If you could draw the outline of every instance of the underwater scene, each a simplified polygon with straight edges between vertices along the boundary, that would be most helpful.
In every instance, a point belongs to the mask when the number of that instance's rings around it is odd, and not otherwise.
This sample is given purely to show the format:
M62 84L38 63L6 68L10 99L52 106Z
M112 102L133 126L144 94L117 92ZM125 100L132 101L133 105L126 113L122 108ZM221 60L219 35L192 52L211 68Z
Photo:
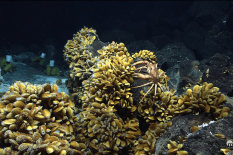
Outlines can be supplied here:
M0 155L233 155L233 149L233 1L56 1L0 1L0 8L1 26L0 34Z

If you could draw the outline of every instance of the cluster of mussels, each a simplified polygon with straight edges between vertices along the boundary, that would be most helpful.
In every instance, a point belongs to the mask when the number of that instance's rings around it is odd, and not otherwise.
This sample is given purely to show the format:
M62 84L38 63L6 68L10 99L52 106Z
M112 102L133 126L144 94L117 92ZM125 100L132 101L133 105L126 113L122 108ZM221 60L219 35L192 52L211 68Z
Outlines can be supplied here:
M70 70L70 74L68 74L68 79L66 82L67 87L71 95L71 100L75 102L78 106L79 107L81 107L81 98L83 95L83 88L81 84L83 80L89 78L92 73L90 70L93 65L94 65L95 61L96 60L92 58L92 53L91 53L87 50L89 45L90 45L95 41L98 36L97 37L96 31L91 28L89 29L85 27L84 28L80 30L77 34L74 34L73 39L68 41L64 47L64 59L69 65Z
M97 154L117 154L121 153L134 154L138 154L145 153L152 154L154 150L156 139L162 135L171 124L171 122L160 122L159 124L153 123L142 139L142 134L139 128L139 124L138 119L134 116L137 108L133 103L133 94L130 92L131 86L134 81L132 77L135 70L135 66L131 67L134 60L133 58L141 57L142 59L146 59L156 64L156 58L153 52L143 50L131 57L123 43L118 44L113 42L99 50L98 49L99 56L89 60L96 63L94 65L89 67L88 71L92 71L92 75L86 80L79 78L82 82L83 94L81 98L82 104L82 110L78 124L77 131L78 137L82 137L82 142L85 142L92 153ZM164 83L164 77L162 77L160 82ZM75 70L80 70L77 66ZM151 129L156 129L156 132L155 132ZM66 43L70 45L70 42ZM84 48L80 48L81 51ZM162 73L162 70L158 71Z
M1 154L11 155L16 154L23 154L27 155L36 154L80 154L85 152L86 146L84 143L76 143L74 127L76 122L78 121L78 117L74 116L75 108L74 103L69 100L69 96L63 92L59 93L57 85L52 85L48 84L40 85L33 84L26 82L17 81L13 85L9 87L9 91L0 99L0 118L1 122L0 131L0 136L1 146L6 148L0 150Z
M121 153L134 154L154 154L156 141L172 124L170 120L178 114L193 113L197 115L201 112L212 113L216 119L227 116L229 110L221 104L227 100L221 93L217 87L213 87L213 84L204 83L187 90L186 94L176 96L174 90L169 90L164 87L165 93L158 86L156 96L153 94L154 90L148 93L141 103L133 104L133 95L131 92L131 87L134 81L132 77L136 69L135 66L131 67L132 63L138 58L149 61L155 65L157 60L153 52L147 50L143 50L136 53L131 57L123 43L118 44L113 42L107 46L105 46L100 50L98 50L99 56L90 59L94 64L85 70L92 73L86 80L82 80L82 76L78 73L79 80L82 81L82 88L83 92L80 98L82 103L82 110L78 124L77 131L79 137L82 137L82 142L86 143L88 147L93 154L117 154ZM144 134L140 131L138 119L135 116L136 113L143 117L150 125L148 129ZM169 145L169 153L185 153L185 151L179 151L182 145L172 145L173 143ZM78 34L85 31L87 33L81 33L87 38L89 33L93 33L93 29L83 28ZM164 75L158 80L165 87L165 81L169 80L168 76ZM79 46L79 52L86 48ZM159 74L163 72L161 69L157 69ZM146 94L141 91L140 93L142 97ZM80 70L78 67L74 70ZM77 61L81 60L78 57ZM81 72L83 76L85 74Z
M139 123L137 119L132 113L136 111L136 107L133 104L132 94L130 91L130 87L133 82L132 76L134 73L135 67L131 67L133 60L129 55L126 48L123 43L117 44L113 42L112 43L98 51L99 55L96 65L92 68L93 74L89 79L83 81L84 90L84 95L82 98L83 106L83 110L81 113L81 118L79 124L81 125L80 129L82 134L91 141L90 146L94 154L116 154L121 153L123 149L127 150L127 153L132 153L138 138L141 134L139 127ZM125 113L127 113L129 117L126 117Z
M216 119L224 117L228 115L229 108L223 107L222 103L226 101L226 96L220 93L218 88L213 86L213 84L204 82L202 85L195 85L193 89L188 89L185 94L178 96L174 95L174 91L170 91L162 92L160 88L158 88L158 93L155 98L152 91L148 96L144 98L143 102L137 106L139 114L147 120L145 121L150 122L155 120L158 121L170 121L174 117L179 114L190 113L192 112L197 115L202 111L204 111L207 113L212 113ZM141 95L144 96L144 92L141 92Z
M57 85L34 85L29 83L17 82L9 87L9 91L0 99L0 118L1 122L0 131L0 139L2 144L5 142L4 149L0 149L0 154L57 154L64 155L68 154L95 155L108 154L151 155L155 153L156 140L167 131L172 124L170 120L178 114L193 113L197 115L201 112L212 113L216 119L228 116L229 108L223 107L223 103L226 99L213 84L204 83L187 90L186 94L176 96L174 90L168 90L165 86L165 82L170 79L165 75L161 76L159 80L160 84L165 88L163 92L158 86L156 96L153 89L148 93L140 103L134 104L132 95L131 88L134 81L133 76L136 69L132 64L138 58L149 61L153 64L156 64L156 58L153 52L143 50L135 54L131 57L123 43L118 44L114 42L97 51L99 55L95 57L89 52L87 47L93 43L97 36L95 30L84 27L65 45L64 57L70 67L70 74L68 75L67 86L70 92L70 96L62 92L59 94ZM179 144L173 141L168 144L168 154L187 154L187 152L181 150L184 141L179 136ZM144 118L145 122L149 124L148 130L144 133L139 129L140 124L136 114ZM76 116L77 110L75 104L81 105L81 112ZM141 97L145 95L144 91L140 91ZM158 73L162 73L162 69L158 69ZM69 99L73 98L73 102Z

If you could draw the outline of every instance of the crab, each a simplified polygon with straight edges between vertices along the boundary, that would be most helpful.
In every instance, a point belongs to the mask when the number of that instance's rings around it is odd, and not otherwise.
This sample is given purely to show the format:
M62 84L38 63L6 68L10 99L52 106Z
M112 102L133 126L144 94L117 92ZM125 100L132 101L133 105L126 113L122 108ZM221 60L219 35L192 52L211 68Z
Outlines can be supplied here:
M135 69L140 71L139 72L134 74L133 76L137 78L150 80L151 82L146 83L139 86L132 87L132 88L136 88L145 86L151 84L152 84L151 86L144 96L140 101L139 103L141 103L145 97L150 91L154 86L155 88L154 96L155 95L156 97L157 86L159 86L163 92L165 92L164 91L160 83L160 80L161 76L165 76L166 88L167 90L167 81L166 76L164 71L163 70L160 74L158 73L157 64L152 64L151 62L144 60L136 62L130 66L134 66L139 65L146 64L146 65ZM148 74L143 75L145 74L140 73L141 69L146 69L148 73Z

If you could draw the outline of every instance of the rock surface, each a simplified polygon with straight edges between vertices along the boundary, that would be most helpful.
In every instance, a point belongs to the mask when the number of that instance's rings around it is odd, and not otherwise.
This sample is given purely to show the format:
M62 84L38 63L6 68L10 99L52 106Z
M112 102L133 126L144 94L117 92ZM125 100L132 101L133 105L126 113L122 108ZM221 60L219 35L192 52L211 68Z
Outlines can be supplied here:
M232 117L233 111L233 107L231 103L227 103L223 105L226 106L230 108L231 110L230 115L218 120L214 123L210 124L207 126L201 128L193 133L189 133L192 126L195 126L200 125L204 123L207 123L213 120L213 117L210 115L202 114L198 115L190 114L186 115L182 115L175 117L172 121L172 125L167 132L160 137L157 141L156 144L156 148L155 155L163 155L167 154L168 149L167 146L170 140L178 142L178 138L180 135L183 140L186 135L188 137L187 141L184 144L183 148L180 149L183 150L187 151L190 155L194 155L198 154L203 155L217 155L222 154L220 151L221 148L227 148L227 147L226 143L228 139L233 139L232 131L233 129L233 115ZM214 134L222 134L226 136L226 139L221 139L216 137Z

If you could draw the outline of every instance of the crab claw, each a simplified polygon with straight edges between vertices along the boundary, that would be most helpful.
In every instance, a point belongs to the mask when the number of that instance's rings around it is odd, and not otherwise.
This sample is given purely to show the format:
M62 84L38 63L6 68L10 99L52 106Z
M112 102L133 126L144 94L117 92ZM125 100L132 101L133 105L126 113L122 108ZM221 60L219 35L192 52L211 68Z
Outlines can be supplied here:
M151 63L146 60L141 60L143 61L138 61L132 64L131 66L140 65L145 64L149 65L147 64Z
M136 78L145 79L149 79L147 80L151 79L151 76L147 74L143 75L145 74L138 73L134 73L134 77Z

